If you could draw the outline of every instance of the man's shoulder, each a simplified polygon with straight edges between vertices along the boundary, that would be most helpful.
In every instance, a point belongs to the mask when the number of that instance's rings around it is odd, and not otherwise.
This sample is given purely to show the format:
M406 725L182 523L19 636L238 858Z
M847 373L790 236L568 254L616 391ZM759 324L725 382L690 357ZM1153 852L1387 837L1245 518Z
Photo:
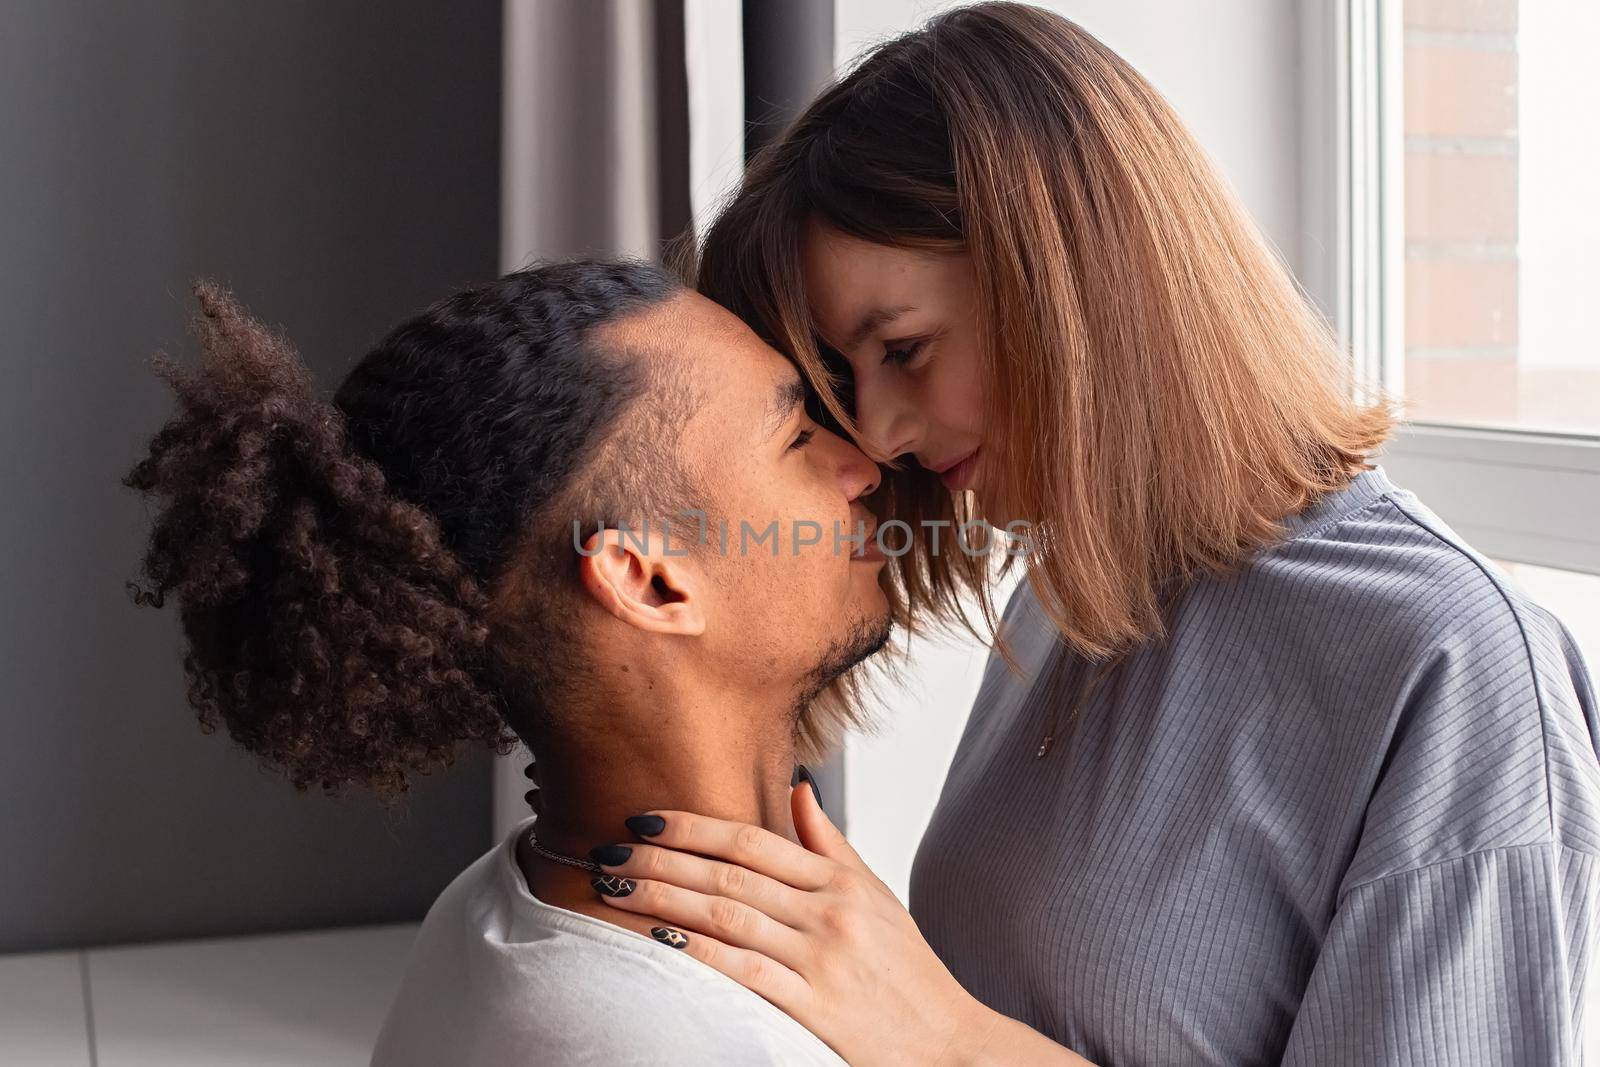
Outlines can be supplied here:
M630 1063L679 1064L730 1062L757 1064L827 1064L826 1047L770 1006L718 974L700 975L649 952L647 943L633 949L605 938L585 938L565 931L533 941L471 947L465 968L443 970L444 983L421 982L396 1002L384 1029L375 1066L445 1061L407 1058L416 1048L450 1048L453 1061L492 1065L520 1063L599 1064Z
M432 905L419 933L400 990L386 1019L373 1064L398 1067L427 1061L433 1050L452 1049L455 1061L477 1063L714 1063L729 1050L746 1063L826 1063L826 1047L771 1005L700 962L611 923L515 896L495 863L504 859L491 853L462 872Z

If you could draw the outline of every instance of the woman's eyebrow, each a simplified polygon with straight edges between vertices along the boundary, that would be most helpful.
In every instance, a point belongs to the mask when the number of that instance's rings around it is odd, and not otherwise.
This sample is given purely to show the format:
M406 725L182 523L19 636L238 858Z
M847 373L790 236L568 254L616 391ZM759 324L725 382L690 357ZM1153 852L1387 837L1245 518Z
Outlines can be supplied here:
M875 331L895 320L901 315L916 310L913 306L903 305L891 308L875 307L864 314L846 339L846 350L853 350Z

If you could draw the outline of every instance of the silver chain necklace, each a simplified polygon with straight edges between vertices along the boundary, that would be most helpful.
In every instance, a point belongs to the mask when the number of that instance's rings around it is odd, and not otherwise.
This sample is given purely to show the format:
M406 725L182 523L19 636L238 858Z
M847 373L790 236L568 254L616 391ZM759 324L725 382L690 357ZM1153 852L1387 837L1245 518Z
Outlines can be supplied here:
M534 829L530 828L526 836L529 846L539 855L551 861L597 873L604 874L603 868L597 863L551 850L540 844L537 839Z

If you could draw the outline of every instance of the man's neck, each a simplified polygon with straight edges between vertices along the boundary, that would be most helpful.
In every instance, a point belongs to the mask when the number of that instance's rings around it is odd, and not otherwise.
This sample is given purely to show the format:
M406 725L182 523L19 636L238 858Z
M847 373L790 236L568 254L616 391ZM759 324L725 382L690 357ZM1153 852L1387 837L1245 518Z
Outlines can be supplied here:
M578 740L544 742L538 755L540 812L536 828L541 846L584 860L595 845L644 843L623 823L628 817L650 811L679 810L762 827L795 841L789 799L795 757L789 709L768 698L768 707L755 703L749 694L670 696L658 689L644 695L616 694L579 713L590 728L575 730ZM589 882L592 873L542 859L524 848L518 851L532 860L523 866L535 895L545 902L617 920L622 914L599 901Z

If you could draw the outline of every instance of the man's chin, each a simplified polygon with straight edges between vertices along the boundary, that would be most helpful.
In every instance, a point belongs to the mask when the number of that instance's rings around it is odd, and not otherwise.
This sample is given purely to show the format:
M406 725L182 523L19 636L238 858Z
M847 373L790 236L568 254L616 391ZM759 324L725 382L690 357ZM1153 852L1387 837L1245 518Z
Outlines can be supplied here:
M856 619L847 632L839 637L830 645L812 673L813 693L820 691L852 669L886 647L892 633L892 618L886 612Z

